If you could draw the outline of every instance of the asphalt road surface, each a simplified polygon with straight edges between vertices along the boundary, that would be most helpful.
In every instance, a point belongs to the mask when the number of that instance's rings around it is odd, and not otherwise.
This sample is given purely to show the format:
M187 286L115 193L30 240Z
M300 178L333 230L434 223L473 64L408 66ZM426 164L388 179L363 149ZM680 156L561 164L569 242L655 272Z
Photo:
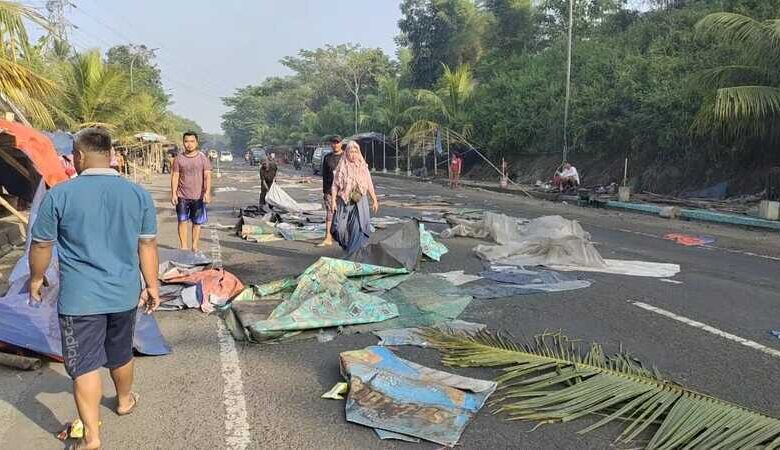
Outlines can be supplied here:
M780 371L780 340L767 334L770 329L780 329L780 240L776 234L675 221L537 201L511 195L475 190L450 191L434 184L378 176L374 178L380 194L440 195L465 207L483 208L525 218L554 214L581 221L604 257L681 264L682 271L670 282L657 279L587 273L593 284L589 289L472 302L460 318L512 332L515 336L528 336L548 330L564 330L570 337L603 343L610 352L622 345L636 356L686 386L776 417L780 415L780 392L777 388ZM112 413L114 394L107 377L103 417L104 447L121 449L238 448L287 449L436 449L439 445L380 441L371 429L345 422L343 401L322 400L319 396L339 380L338 353L376 343L371 335L342 336L324 344L314 340L268 345L233 343L216 316L194 311L157 313L158 322L175 353L166 357L137 359L137 387L142 397L137 412L121 419ZM38 372L17 372L0 367L0 449L62 449L54 434L76 415L70 395L70 383L60 364L50 364ZM507 422L484 407L468 426L460 441L462 449L609 449L620 428L614 425L583 436L575 433L591 423L588 419L540 427L531 433L533 423ZM251 285L299 273L321 256L339 256L339 249L322 249L304 242L249 243L227 232L204 230L202 250L221 257L224 267ZM236 188L235 192L218 192L210 212L210 223L234 225L236 208L257 202L259 179L255 171L239 162L225 169L215 186ZM423 262L422 272L463 271L475 273L483 267L471 250L478 242L469 238L444 241L451 251L440 263ZM176 247L175 219L163 177L146 186L158 201L161 246ZM660 237L671 232L705 233L718 239L711 248L684 247ZM399 348L400 356L440 369L436 351L416 348ZM286 191L300 201L320 201L319 178ZM465 375L492 379L494 370L450 370ZM420 211L383 208L380 215L409 216ZM283 176L294 174L286 167Z

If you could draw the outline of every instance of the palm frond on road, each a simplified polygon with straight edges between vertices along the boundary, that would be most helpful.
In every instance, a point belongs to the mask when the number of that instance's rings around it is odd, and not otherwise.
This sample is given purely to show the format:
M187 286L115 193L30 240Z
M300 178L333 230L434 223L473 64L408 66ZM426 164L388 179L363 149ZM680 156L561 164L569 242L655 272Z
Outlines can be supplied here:
M626 353L607 356L600 345L593 344L584 352L580 345L561 334L546 334L535 337L532 342L522 345L513 342L501 334L495 334L485 331L470 335L428 330L425 335L433 345L442 352L445 365L460 367L502 367L504 373L496 378L500 386L492 403L496 413L506 413L511 420L531 420L543 423L567 422L591 415L603 415L600 420L579 432L586 433L618 420L628 423L616 441L623 444L636 440L643 432L652 431L652 437L646 445L646 449L695 449L780 448L780 420L738 406L686 388L662 377L657 370L648 368Z

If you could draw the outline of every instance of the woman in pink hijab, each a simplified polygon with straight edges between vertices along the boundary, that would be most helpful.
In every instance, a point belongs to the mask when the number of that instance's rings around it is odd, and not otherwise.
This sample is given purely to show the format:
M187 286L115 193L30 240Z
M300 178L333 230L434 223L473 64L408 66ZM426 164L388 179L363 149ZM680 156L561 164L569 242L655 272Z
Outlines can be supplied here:
M345 144L345 152L334 172L334 180L331 190L332 206L335 211L331 233L334 238L350 256L366 244L371 233L370 226L369 197L371 201L371 210L376 214L380 208L368 166L364 160L358 144L354 141L349 141Z

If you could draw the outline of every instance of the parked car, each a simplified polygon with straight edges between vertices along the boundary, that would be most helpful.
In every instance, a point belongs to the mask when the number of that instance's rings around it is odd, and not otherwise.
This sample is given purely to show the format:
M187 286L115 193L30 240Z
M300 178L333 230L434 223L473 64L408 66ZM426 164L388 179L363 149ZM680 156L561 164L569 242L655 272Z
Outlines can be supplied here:
M220 162L232 162L233 160L233 156L231 152L227 151L222 151L220 154Z
M319 174L321 170L323 161L326 155L332 152L332 149L329 147L319 147L314 150L312 157L312 170L315 175Z
M250 165L260 165L260 163L263 159L267 158L267 154L265 149L260 148L260 149L251 149Z

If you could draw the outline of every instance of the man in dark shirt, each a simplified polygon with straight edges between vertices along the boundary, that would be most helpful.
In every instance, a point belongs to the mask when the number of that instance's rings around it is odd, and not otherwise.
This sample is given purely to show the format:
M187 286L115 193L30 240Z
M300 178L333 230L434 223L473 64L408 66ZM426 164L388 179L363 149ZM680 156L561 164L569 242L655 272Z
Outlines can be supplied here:
M324 247L333 245L331 233L331 228L333 216L335 212L332 207L333 203L331 197L331 190L334 176L334 172L340 161L343 153L340 135L332 136L329 141L332 149L332 152L325 156L323 160L321 173L323 178L323 197L324 207L326 211L326 235L325 240L319 245Z
M272 159L264 158L261 163L259 173L260 171L261 182L260 205L263 206L267 203L265 199L268 191L273 183L278 169L276 162Z

